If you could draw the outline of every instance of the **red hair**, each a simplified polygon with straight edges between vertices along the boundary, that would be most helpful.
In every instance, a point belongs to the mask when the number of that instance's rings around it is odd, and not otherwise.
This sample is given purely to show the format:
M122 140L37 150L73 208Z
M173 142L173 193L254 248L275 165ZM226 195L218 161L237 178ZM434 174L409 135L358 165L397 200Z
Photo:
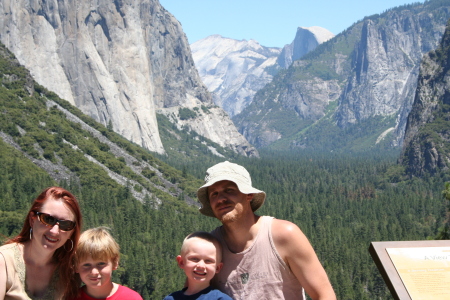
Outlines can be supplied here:
M57 268L59 271L58 291L63 294L63 299L69 299L74 297L77 293L78 287L75 282L75 270L73 261L81 231L82 221L81 211L77 200L73 194L61 187L50 187L41 192L33 202L25 220L21 232L15 237L7 241L6 244L15 243L23 243L30 240L30 231L31 227L30 220L34 215L34 211L40 211L45 202L49 199L61 200L72 212L74 214L76 225L72 232L71 236L64 245L56 250L53 255L54 260L57 264ZM65 249L71 249L68 251Z

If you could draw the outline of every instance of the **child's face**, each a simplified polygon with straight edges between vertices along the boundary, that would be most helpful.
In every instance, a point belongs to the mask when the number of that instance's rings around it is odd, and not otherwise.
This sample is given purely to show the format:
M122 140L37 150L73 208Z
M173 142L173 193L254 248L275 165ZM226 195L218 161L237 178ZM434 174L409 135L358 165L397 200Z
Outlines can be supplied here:
M208 241L198 238L192 238L186 241L188 244L185 253L177 257L179 267L183 269L188 279L189 284L196 283L205 283L209 284L209 281L213 278L215 274L219 272L222 267L222 263L217 262L217 250L214 244Z
M112 271L117 269L118 264L113 265L112 260L94 260L90 255L87 258L79 262L76 272L80 274L79 275L89 292L90 289L98 289L108 287L110 287Z

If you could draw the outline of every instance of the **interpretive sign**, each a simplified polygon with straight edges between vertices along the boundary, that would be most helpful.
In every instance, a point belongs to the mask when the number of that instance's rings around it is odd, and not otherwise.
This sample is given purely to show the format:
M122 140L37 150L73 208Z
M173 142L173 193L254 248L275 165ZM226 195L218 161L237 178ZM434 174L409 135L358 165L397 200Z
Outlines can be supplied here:
M369 251L391 293L395 299L418 300L450 299L450 240L443 241L422 241L372 242L369 248Z

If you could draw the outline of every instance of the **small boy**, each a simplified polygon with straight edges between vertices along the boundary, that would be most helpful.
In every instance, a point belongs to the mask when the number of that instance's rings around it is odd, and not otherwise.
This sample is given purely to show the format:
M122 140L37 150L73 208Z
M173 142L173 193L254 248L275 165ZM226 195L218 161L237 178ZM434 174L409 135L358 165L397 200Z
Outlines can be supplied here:
M142 300L142 297L136 292L128 288L111 281L112 272L118 268L119 258L119 246L109 232L106 227L98 227L87 230L81 234L78 245L75 258L75 269L81 280L85 285L80 288L78 297L73 300L93 300L104 299L113 300L117 299Z
M183 242L180 253L176 258L180 268L183 269L187 277L187 287L179 291L172 293L164 298L164 300L194 299L209 300L232 300L229 296L216 289L210 288L210 282L214 275L219 272L223 265L221 261L222 251L220 243L214 236L207 232L194 232L187 236Z

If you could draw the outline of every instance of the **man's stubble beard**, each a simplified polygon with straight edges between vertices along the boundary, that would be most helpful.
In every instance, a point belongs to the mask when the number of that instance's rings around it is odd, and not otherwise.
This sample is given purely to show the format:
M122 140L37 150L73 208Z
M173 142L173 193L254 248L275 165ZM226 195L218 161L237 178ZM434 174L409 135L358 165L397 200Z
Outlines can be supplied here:
M236 213L233 211L227 213L220 218L219 219L222 223L223 224L229 224L235 222L238 218Z
M221 216L222 217L218 218L224 225L233 223L237 221L242 217L243 213L243 209L242 205L238 204L236 205L235 205L234 209Z

